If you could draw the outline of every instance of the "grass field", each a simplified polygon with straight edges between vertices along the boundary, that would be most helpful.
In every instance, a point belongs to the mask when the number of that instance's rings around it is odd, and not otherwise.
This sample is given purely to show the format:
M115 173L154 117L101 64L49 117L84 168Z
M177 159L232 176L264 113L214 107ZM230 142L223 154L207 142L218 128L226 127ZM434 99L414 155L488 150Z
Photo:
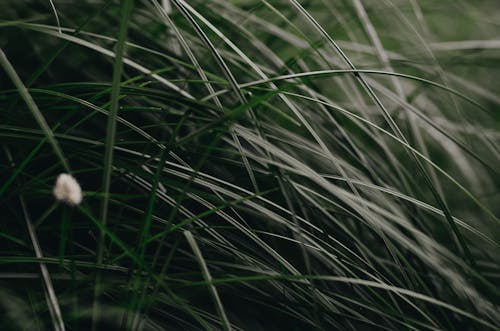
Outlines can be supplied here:
M500 330L500 8L494 0L162 0L2 0L0 10L0 330L253 330ZM70 174L78 181L53 189L59 174Z

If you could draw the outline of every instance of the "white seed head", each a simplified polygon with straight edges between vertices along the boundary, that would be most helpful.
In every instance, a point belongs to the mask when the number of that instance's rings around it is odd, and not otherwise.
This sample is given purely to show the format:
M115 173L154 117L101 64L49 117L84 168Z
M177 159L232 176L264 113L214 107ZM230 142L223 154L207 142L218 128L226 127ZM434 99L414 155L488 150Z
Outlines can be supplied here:
M81 203L82 199L82 191L80 185L72 175L63 173L58 176L55 184L53 189L53 193L56 199L62 202L64 202L70 205L77 205Z

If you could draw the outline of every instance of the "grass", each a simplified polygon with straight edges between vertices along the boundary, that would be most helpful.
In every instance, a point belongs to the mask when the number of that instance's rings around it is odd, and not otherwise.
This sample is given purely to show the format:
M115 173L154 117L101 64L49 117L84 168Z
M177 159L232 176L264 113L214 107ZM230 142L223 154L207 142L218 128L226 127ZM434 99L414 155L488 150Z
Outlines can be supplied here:
M498 9L494 2L409 0L281 1L251 0L41 1L7 1L0 14L0 207L2 211L0 226L0 330L500 330L500 204L499 148L500 128ZM82 204L72 207L55 200L51 190L59 173L71 173L85 190Z

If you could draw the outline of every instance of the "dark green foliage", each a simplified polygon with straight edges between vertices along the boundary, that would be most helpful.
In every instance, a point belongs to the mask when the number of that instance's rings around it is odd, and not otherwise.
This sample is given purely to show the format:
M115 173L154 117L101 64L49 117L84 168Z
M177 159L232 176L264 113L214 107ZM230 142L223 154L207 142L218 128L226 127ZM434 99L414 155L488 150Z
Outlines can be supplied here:
M495 1L440 1L414 0L272 1L268 0L20 1L3 1L0 18L0 330L479 330L500 329L500 218L500 114L500 75L499 9ZM81 184L85 197L79 206L69 206L55 200L51 191L59 173L71 173Z

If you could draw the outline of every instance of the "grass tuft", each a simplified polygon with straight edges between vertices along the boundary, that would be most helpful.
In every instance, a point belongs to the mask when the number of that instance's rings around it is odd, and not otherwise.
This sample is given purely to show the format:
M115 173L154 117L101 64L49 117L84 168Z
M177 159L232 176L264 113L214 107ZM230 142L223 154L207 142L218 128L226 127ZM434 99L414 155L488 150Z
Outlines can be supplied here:
M500 330L500 175L500 91L497 83L500 72L499 9L492 1L410 0L284 1L249 0L8 1L0 13L0 239L0 330L8 330L376 330ZM68 187L58 180L59 175L77 181Z

